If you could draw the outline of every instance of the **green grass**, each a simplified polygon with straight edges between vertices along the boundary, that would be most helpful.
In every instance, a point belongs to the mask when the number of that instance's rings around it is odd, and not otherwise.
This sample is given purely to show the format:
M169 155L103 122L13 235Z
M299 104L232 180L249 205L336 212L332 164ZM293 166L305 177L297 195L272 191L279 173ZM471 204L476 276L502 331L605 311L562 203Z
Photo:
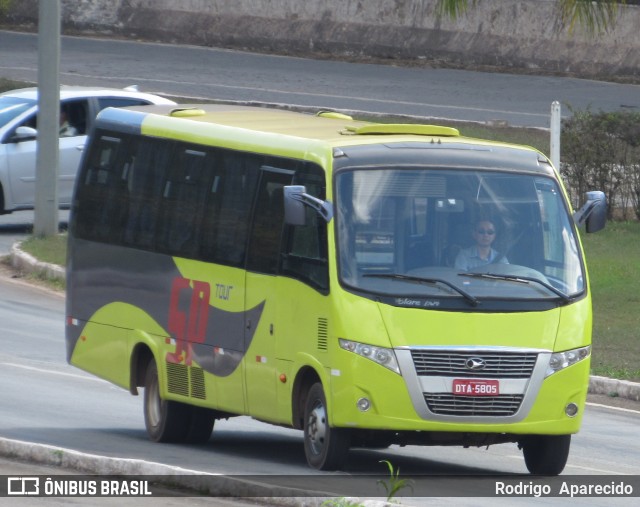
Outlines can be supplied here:
M640 294L638 290L640 286L640 222L609 222L604 230L594 234L583 234L582 238L590 276L594 311L592 371L596 375L640 381Z
M53 236L48 238L32 236L25 240L21 246L22 250L32 255L39 260L43 262L65 266L66 258L66 251L67 233Z

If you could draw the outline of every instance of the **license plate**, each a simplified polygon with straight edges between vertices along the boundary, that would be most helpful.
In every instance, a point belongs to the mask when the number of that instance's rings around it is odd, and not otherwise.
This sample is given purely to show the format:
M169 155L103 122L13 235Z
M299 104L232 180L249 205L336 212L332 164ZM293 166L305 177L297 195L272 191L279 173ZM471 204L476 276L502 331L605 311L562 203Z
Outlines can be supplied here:
M463 396L497 396L499 393L499 381L497 380L458 379L453 379L453 394Z

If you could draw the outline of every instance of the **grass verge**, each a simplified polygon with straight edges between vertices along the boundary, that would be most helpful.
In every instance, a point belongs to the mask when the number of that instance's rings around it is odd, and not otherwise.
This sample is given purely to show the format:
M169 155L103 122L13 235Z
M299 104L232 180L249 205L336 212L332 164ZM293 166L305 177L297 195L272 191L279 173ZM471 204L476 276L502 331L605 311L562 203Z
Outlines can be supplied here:
M640 338L640 295L637 288L640 284L640 222L609 222L604 230L597 233L582 236L590 277L594 312L592 370L594 374L614 378L640 381L640 349L638 345Z
M66 261L66 253L67 233L52 236L47 238L32 236L23 241L21 246L22 250L30 254L42 262L64 266Z

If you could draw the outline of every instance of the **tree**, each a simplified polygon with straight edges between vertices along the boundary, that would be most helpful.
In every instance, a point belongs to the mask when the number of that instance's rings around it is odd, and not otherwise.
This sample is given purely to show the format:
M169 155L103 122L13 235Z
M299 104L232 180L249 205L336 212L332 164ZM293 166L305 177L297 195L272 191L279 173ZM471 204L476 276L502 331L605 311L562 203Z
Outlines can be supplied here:
M626 4L627 0L557 0L559 19L562 25L568 27L571 32L576 25L580 25L592 33L602 33L611 28L616 22L620 5ZM449 17L454 19L466 13L469 8L476 4L479 0L438 0L438 15Z

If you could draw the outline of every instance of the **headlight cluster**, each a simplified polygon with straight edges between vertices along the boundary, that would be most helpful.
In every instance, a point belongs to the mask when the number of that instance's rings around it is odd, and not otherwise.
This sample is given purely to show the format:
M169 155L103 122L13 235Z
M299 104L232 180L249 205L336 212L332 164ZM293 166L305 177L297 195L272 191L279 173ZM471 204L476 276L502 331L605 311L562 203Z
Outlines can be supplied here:
M590 356L591 346L584 347L562 352L552 354L550 360L545 376L547 377Z
M394 351L391 349L364 344L353 341L343 339L339 339L340 347L347 351L352 352L375 362L399 374L400 372L396 357Z

